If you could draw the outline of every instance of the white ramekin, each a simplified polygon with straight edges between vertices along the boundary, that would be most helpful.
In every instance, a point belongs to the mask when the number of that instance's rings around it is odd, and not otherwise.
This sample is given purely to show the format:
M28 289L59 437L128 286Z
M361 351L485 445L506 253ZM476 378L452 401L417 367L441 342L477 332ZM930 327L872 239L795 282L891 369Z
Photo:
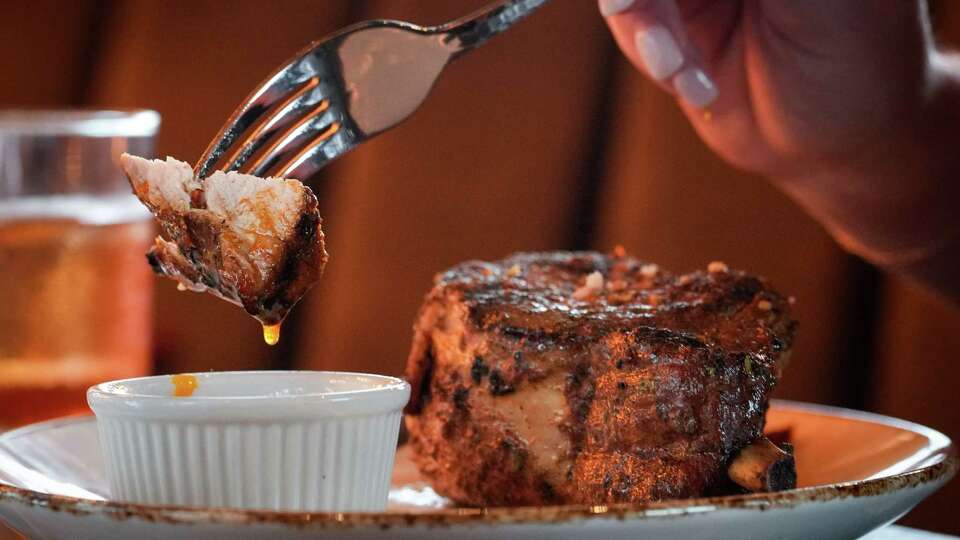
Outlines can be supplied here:
M113 381L89 388L87 399L96 416L112 497L138 503L299 511L382 511L386 506L402 411L410 396L410 386L398 378L356 373L303 371L197 372L198 386L191 397L174 397L170 375Z

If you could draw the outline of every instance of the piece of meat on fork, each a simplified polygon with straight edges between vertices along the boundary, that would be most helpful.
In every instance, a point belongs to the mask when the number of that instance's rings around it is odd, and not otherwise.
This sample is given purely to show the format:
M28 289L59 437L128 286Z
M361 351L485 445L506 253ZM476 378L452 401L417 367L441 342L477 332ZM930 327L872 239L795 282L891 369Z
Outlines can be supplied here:
M267 328L279 325L296 302L319 280L327 259L317 200L312 191L297 180L276 178L263 178L232 172L217 171L205 179L197 178L188 164L169 157L165 160L149 160L124 153L120 162L137 196L157 218L163 233L146 255L155 272L178 281L181 287L200 292L206 291L241 306Z

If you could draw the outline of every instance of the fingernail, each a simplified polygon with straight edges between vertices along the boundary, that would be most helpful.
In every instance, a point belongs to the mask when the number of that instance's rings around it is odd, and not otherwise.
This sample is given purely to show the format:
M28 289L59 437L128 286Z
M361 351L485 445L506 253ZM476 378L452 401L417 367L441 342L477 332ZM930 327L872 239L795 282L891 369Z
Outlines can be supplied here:
M696 67L687 67L676 75L673 82L677 94L685 101L694 107L701 108L705 107L713 102L718 97L718 91L715 84L709 76L702 70Z
M599 3L600 12L604 17L616 14L626 10L634 3L634 0L600 0Z
M669 31L664 26L656 25L644 29L637 32L635 39L638 54L652 77L657 80L664 80L679 69L683 62L683 56L675 40Z

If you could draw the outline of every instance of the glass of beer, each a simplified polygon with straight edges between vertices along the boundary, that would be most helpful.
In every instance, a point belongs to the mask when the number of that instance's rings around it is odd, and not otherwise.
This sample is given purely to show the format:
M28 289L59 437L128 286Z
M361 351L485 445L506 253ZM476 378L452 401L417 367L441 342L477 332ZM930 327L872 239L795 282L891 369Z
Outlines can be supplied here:
M160 115L150 110L130 111L0 111L0 430L58 416L86 412L85 391L90 385L107 380L148 374L151 367L152 276L143 255L154 234L151 217L136 199L118 165L121 152L151 156Z

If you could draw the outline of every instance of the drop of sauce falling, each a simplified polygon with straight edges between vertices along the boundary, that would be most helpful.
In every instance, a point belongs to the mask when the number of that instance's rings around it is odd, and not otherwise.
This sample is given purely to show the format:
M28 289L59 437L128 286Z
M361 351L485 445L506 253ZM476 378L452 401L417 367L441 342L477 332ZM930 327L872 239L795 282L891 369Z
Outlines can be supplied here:
M279 342L280 334L281 323L270 325L263 325L263 334L264 340L267 344L272 346L277 344Z
M196 376L188 374L176 374L171 377L171 382L174 388L173 393L174 397L188 397L192 395L198 386L198 382Z

